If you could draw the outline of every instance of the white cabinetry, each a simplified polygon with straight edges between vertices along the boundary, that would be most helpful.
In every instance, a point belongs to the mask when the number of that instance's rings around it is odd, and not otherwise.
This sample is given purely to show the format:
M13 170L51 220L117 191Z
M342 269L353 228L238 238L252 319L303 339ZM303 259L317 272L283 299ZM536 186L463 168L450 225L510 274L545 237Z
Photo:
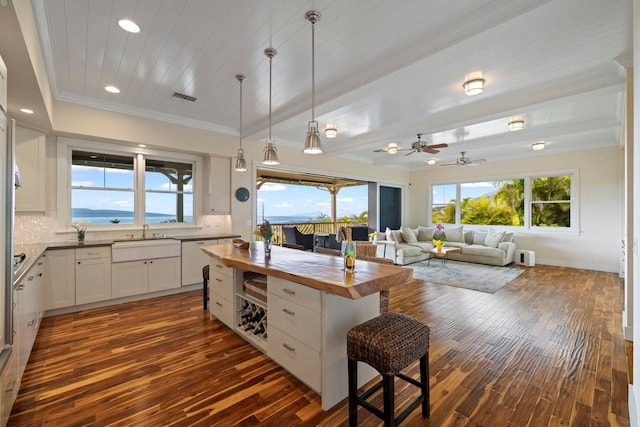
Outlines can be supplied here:
M0 383L2 386L2 406L0 409L2 412L2 417L0 421L2 426L6 425L19 390L19 379L17 375L17 355L16 351L12 351L5 365L0 378Z
M16 211L45 211L45 136L43 133L19 127L16 127L16 163L20 169L22 180L22 187L15 194L15 207Z
M181 284L184 286L201 283L203 279L202 272L202 268L209 263L209 257L201 250L201 246L216 244L216 240L205 240L199 241L182 242L182 273Z
M162 290L180 287L180 257L171 257L169 258L159 258L155 259L120 262L112 264L112 297L116 298L142 294Z
M210 156L209 167L209 189L207 203L208 208L206 212L209 214L229 214L231 210L231 191L230 187L231 179L231 158L223 157Z
M234 269L225 266L214 258L210 258L209 285L210 312L211 316L216 318L231 328L234 329L234 307L233 303L234 295ZM240 274L236 270L236 274Z
M110 246L100 246L102 247L84 248L75 250L75 258L76 262L75 271L75 301L77 305L107 300L111 298L111 250Z
M40 258L36 263L27 273L25 277L16 285L14 295L16 305L17 317L17 325L15 325L14 348L17 352L17 373L19 378L21 378L29 358L38 330L43 311L42 296L44 291L43 285L44 264Z
M48 250L46 253L46 270L45 279L46 283L45 302L45 306L47 310L75 306L75 249L61 249L59 250Z

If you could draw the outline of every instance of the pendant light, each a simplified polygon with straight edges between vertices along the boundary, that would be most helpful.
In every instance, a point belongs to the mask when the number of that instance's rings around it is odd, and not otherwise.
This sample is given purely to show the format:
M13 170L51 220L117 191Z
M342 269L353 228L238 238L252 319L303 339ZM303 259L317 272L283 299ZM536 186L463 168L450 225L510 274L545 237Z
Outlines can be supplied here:
M266 48L264 53L269 59L269 132L268 137L264 151L264 158L262 163L265 165L277 165L280 163L278 159L277 151L275 146L275 142L272 138L271 130L272 116L271 110L272 86L272 59L277 53L276 49L270 48Z
M244 151L242 147L242 84L245 79L245 75L240 74L236 74L235 78L239 81L240 85L240 101L239 124L239 147L235 164L234 170L237 172L243 172L247 171L247 166L246 161L244 155Z
M308 131L303 152L307 154L322 154L323 152L322 146L318 130L318 123L315 119L314 109L315 99L315 44L314 35L315 23L319 21L321 16L319 12L311 10L305 14L305 19L311 23L312 33L312 103L311 108L312 116L312 120L308 122Z

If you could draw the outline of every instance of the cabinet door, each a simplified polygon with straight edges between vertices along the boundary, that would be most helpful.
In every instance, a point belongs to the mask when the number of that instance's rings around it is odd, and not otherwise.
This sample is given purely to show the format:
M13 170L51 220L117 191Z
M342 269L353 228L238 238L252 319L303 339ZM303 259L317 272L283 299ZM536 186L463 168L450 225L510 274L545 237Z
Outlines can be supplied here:
M47 310L73 306L75 305L75 249L65 249L63 250L51 250L46 252L45 273L45 306Z
M16 352L12 351L6 363L1 375L0 383L2 387L2 417L0 421L0 425L6 426L12 409L13 404L17 396L19 385L19 380L17 376L17 361Z
M29 357L37 332L37 327L39 304L39 299L36 276L33 272L29 272L25 278L17 285L14 294L16 304L17 316L16 334L14 338L14 348L17 349L18 376L21 377L27 364Z
M22 186L15 194L15 208L17 212L24 211L45 211L45 135L39 132L19 127L16 127L16 163L20 169L22 180Z
M231 209L230 188L230 184L231 178L230 174L231 168L230 158L226 158L210 156L209 169L209 214L229 214Z
M78 305L111 299L111 288L112 284L111 277L111 263L109 258L96 258L94 259L84 259L76 261L76 268L75 272L76 276L76 304Z
M205 245L215 245L217 240L205 240L207 241L187 242L182 242L182 278L181 282L182 286L194 284L201 284L203 280L202 272L202 268L209 263L209 257L200 248Z
M8 89L7 80L7 68L4 62L0 56L0 108L6 112L8 112L7 93L7 87Z
M149 284L148 286L149 292L171 289L180 287L180 257L173 257L169 258L162 258L149 260L147 265L149 270L148 277Z
M121 262L112 264L112 298L143 294L148 292L148 260L139 261Z

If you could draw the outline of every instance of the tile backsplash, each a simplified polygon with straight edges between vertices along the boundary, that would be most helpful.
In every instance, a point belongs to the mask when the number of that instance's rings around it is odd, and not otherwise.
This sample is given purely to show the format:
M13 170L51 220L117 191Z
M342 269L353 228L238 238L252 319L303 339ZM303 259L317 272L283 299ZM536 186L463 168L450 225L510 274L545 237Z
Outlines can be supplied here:
M40 213L16 213L15 222L15 241L20 244L62 242L73 241L77 239L75 231L63 232L57 232L55 212L48 212L44 214ZM154 225L147 231L148 235L159 234L169 237L174 236L208 235L232 234L231 215L205 215L203 219L202 227L177 228L173 227L167 228L158 228ZM112 231L104 231L92 230L90 225L86 232L85 240L106 240L123 239L133 234L138 238L143 233L141 228Z

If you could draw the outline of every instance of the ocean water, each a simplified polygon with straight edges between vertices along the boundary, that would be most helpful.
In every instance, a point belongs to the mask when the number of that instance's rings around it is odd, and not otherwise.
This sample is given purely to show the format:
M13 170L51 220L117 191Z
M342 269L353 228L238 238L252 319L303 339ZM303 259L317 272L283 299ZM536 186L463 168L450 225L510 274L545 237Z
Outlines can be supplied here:
M110 224L115 219L119 220L119 224L134 224L134 217L133 212L126 211L104 210L78 209L72 209L72 222L87 222L93 224ZM176 215L156 213L146 213L145 222L149 224L154 224L170 222L174 222L176 218ZM193 222L193 216L185 216L184 222Z

